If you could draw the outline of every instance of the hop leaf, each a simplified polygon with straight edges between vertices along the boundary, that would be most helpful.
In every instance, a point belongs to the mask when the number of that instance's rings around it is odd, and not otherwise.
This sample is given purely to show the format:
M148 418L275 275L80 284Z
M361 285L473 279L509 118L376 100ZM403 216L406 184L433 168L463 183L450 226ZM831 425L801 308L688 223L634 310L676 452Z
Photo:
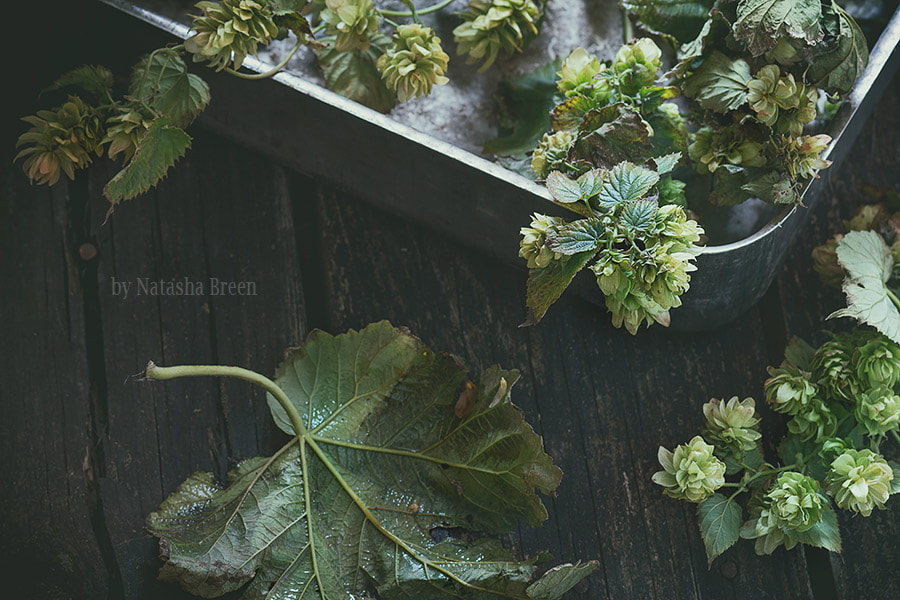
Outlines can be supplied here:
M178 127L187 127L211 100L208 85L201 77L187 72L187 67L177 52L166 49L144 57L134 67L129 88L129 95L136 100L144 102L171 119L172 123Z
M431 28L417 24L399 25L385 53L377 60L377 67L386 83L388 88L396 92L400 101L405 101L421 96L427 96L435 85L444 85L450 81L444 76L450 57L441 49L441 41Z
M433 351L413 337L383 322L339 336L314 331L301 349L292 351L278 371L277 382L299 414L309 419L298 433L282 407L269 396L275 424L294 438L272 457L247 460L232 471L224 488L203 472L192 476L148 518L148 529L159 538L165 564L159 577L209 598L245 586L244 598L268 598L304 590L313 598L427 598L437 594L465 598L557 599L598 566L596 562L560 566L532 584L534 561L518 561L493 538L469 542L454 537L437 543L428 532L437 527L498 534L514 529L522 518L535 525L548 517L537 492L553 493L562 476L509 396L519 374L491 366L476 383L472 409L463 417L456 416L457 391L465 381L465 369L457 358Z
M747 62L742 59L732 59L718 51L714 51L703 61L702 65L685 80L683 86L683 91L685 95L696 100L705 108L722 113L739 108L747 101L749 88L748 83L751 79L750 67Z
M44 91L50 91L72 87L77 87L87 92L99 97L112 90L114 80L112 72L104 66L92 65L82 65L60 76Z
M811 45L822 39L823 33L819 25L821 14L821 0L739 0L737 8L737 19L734 25L735 38L745 43L752 54L758 56L775 47L778 39L785 37L800 39Z
M369 49L344 52L337 51L335 37L328 37L321 39L322 46L315 50L318 59L318 63L324 74L328 88L346 97L383 113L390 111L396 105L396 96L386 85L376 64L391 41L389 37L379 34L371 36Z

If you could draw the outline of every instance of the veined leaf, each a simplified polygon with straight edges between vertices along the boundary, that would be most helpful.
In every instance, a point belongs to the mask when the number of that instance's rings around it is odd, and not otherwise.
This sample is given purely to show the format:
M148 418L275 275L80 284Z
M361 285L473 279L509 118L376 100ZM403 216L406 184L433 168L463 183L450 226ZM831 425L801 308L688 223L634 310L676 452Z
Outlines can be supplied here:
M828 318L841 317L851 317L872 326L895 342L900 343L900 312L897 307L900 302L886 284L892 273L894 261L890 249L881 237L875 231L853 231L844 236L837 246L838 262L847 274L842 287L847 298L848 306L831 314Z
M557 131L570 130L578 127L583 117L595 107L595 102L589 98L579 95L567 99L553 108L549 117L552 128Z
M793 336L789 342L785 350L785 359L793 365L803 370L810 371L812 359L815 353L815 348L799 337Z
M686 78L683 87L684 94L696 100L705 108L722 113L738 108L746 102L748 91L747 85L752 77L748 63L742 59L732 59L718 51L714 51L703 62L699 68Z
M126 166L116 174L104 188L104 194L112 204L135 197L147 191L161 180L178 159L182 157L190 145L191 137L181 129L170 125L170 120L166 117L160 117L150 125L134 155Z
M575 221L559 228L557 233L547 239L547 246L553 251L569 256L597 249L599 240L603 237L605 226L601 218L594 217Z
M833 508L828 508L821 513L821 519L809 530L802 532L790 531L788 535L802 543L816 547L823 548L833 552L841 553L841 539L837 514ZM826 499L822 502L828 502Z
M650 139L651 131L650 126L633 107L620 103L616 103L599 109L589 111L582 119L579 131L579 138L570 152L570 159L586 159L592 164L605 168L610 168L623 161L644 162L654 150Z
M707 18L715 2L714 0L622 0L621 5L625 9L638 17L643 25L654 31L670 35L682 43L695 37Z
M319 65L325 77L328 88L350 99L383 113L389 112L396 105L396 97L386 86L376 66L377 59L382 55L390 40L387 36L377 34L372 36L369 49L341 52L336 49L336 36L321 38L322 47L316 50Z
M544 269L530 269L526 289L526 304L528 311L528 315L524 325L532 325L538 323L543 317L548 309L562 294L576 275L596 254L595 250L574 255L563 261L554 261Z
M717 557L737 542L742 522L742 512L740 506L720 493L716 493L698 505L698 524L706 551L709 565Z
M181 128L188 126L210 101L209 87L199 75L188 73L186 64L176 51L165 49L144 57L134 67L128 93L136 99L148 104L170 119L173 125Z
M96 95L100 95L111 90L114 82L113 74L109 69L103 66L91 65L82 65L62 75L55 80L53 84L43 91L51 91L61 89L68 87L77 87Z
M270 394L269 401L276 424L294 438L272 457L251 459L232 470L225 487L217 485L209 474L194 474L148 518L148 529L158 537L165 562L160 577L208 598L244 587L244 600L345 600L373 597L390 600L439 597L485 599L494 597L555 600L596 568L596 563L562 565L533 584L534 561L518 561L495 539L482 539L471 543L452 537L436 543L431 531L456 529L497 534L513 529L521 518L535 524L548 518L537 492L552 493L562 476L509 396L519 374L491 366L476 383L464 386L474 394L466 412L457 411L458 391L466 381L466 369L458 358L432 351L413 336L384 322L336 337L316 330L301 349L291 352L278 371L276 383L298 422Z
M545 183L548 190L555 201L561 204L567 205L576 203L580 201L586 202L590 198L598 194L601 189L606 177L605 172L598 169L591 169L575 180L571 179L563 173L555 171L549 174ZM574 208L578 212L582 212Z
M681 78L691 67L693 62L704 55L710 46L732 34L732 26L719 9L715 8L710 11L709 17L696 37L679 48L677 53L678 63L666 74L665 78Z
M800 199L796 182L785 174L778 171L770 171L764 175L752 178L742 185L741 189L755 197L774 204L794 204Z
M608 178L604 181L598 196L598 201L601 206L607 209L611 209L617 206L639 200L659 181L659 174L649 169L625 162L618 165L611 170Z
M643 198L626 204L622 214L622 223L629 229L635 231L643 231L649 228L653 223L658 210L658 201L654 198Z
M734 25L735 37L746 44L752 55L758 56L775 47L779 38L784 36L803 40L808 44L814 44L823 38L823 32L819 24L821 13L821 0L739 0L737 7L737 19Z
M807 76L813 84L824 89L830 94L848 94L852 89L856 80L866 67L868 60L868 48L865 36L853 18L838 6L832 5L839 24L839 34L836 39L827 39L814 50L810 58L810 66L807 72Z
M516 79L505 79L500 82L498 98L502 125L510 130L509 134L485 143L484 152L505 156L523 155L535 148L545 132L550 129L550 111L553 106L556 93L556 73L560 67L560 60L555 60L536 70Z
M659 175L663 175L672 171L682 156L681 152L677 152L661 156L655 157L650 162L655 165L656 171Z

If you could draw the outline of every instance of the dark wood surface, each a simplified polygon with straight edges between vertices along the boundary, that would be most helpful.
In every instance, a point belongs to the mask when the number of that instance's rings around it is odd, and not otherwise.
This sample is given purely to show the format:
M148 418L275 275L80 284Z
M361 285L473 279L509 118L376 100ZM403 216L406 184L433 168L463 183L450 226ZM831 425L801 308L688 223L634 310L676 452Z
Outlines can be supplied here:
M900 186L900 81L891 87L830 188L764 302L725 328L702 334L675 334L657 326L634 337L610 325L608 315L577 299L562 299L539 326L522 330L525 274L460 248L451 240L391 216L195 127L195 146L157 190L122 206L104 226L101 190L113 167L105 162L52 189L29 187L20 171L5 159L0 170L0 379L0 573L14 598L168 599L188 596L154 580L159 565L154 540L142 532L144 518L192 472L205 469L222 476L233 459L274 451L284 439L271 422L261 394L242 384L201 379L153 385L128 380L151 359L163 364L204 363L236 364L271 374L286 348L299 344L313 327L336 333L382 319L407 326L433 348L462 355L476 373L495 362L524 374L513 395L566 475L556 497L546 499L551 518L541 529L521 528L507 540L523 555L548 548L561 560L598 558L603 567L570 595L573 600L900 599L900 509L896 503L870 517L843 520L844 555L799 549L758 558L744 541L708 569L692 506L663 497L652 481L658 445L673 446L690 438L702 425L700 405L711 397L753 396L761 401L766 365L777 364L790 334L821 341L822 317L840 305L840 295L819 285L808 256L862 200L861 185ZM113 281L155 279L254 281L257 296L176 297L114 296ZM783 429L783 421L762 408L770 438ZM97 257L85 261L77 250L86 242L97 248Z

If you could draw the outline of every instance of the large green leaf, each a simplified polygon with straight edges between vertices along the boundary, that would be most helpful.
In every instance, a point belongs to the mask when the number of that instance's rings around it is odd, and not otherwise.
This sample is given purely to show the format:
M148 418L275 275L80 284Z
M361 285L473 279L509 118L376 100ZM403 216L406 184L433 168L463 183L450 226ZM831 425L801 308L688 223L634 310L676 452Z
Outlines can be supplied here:
M484 147L484 152L505 156L522 155L534 149L543 136L550 128L550 111L553 107L556 93L556 73L560 67L560 60L555 60L540 68L515 79L505 79L500 82L498 97L501 125L510 131L507 135L487 142Z
M803 40L810 45L822 40L823 32L819 24L821 13L821 0L739 0L737 7L737 19L734 25L735 37L746 44L748 49L754 56L758 56L775 47L779 38L786 37Z
M750 68L747 62L742 59L732 59L718 51L714 51L703 62L699 68L686 78L683 87L684 94L696 100L705 108L722 113L738 108L746 102L748 91L747 85L751 78Z
M570 159L584 159L595 166L610 168L623 161L644 162L653 152L650 127L637 110L622 103L616 103L605 107L588 112L581 121L578 140L570 152Z
M164 48L142 58L134 67L129 87L129 94L137 100L145 102L164 115L170 118L172 123L178 127L187 127L210 101L209 88L205 81L197 75L189 73L183 60L176 51Z
M324 74L328 88L344 96L380 112L387 113L396 105L396 97L386 86L376 66L376 62L390 42L390 38L379 33L371 37L370 47L366 50L356 50L344 52L337 50L335 35L318 40L324 45L316 50L318 63Z
M608 178L603 181L598 197L598 201L601 206L608 209L621 205L638 201L659 181L659 174L649 169L627 162L618 165L611 170Z
M812 83L832 94L846 94L850 92L856 80L866 67L868 60L868 48L865 36L853 18L834 4L832 5L834 18L839 25L839 34L833 39L826 38L824 43L814 49L811 56L807 76Z
M717 557L737 542L742 522L742 512L740 506L734 501L717 492L698 505L698 524L706 551L709 565Z
M207 598L246 586L244 600L348 600L376 597L386 600L417 598L486 598L556 599L596 568L596 563L566 565L551 571L537 583L530 582L536 568L532 561L518 561L493 538L467 542L476 532L500 534L515 528L521 518L535 525L548 517L537 492L553 493L562 476L509 396L519 374L491 366L476 383L466 382L466 370L459 358L432 351L409 333L383 322L338 336L314 331L302 348L292 351L279 369L276 382L301 420L299 435L282 405L269 396L273 417L280 428L295 438L273 456L243 462L230 473L225 487L216 484L210 474L194 474L148 518L148 527L160 540L161 554L166 562L159 576ZM463 529L471 534L446 536Z
M829 507L822 512L820 520L809 530L802 532L790 531L789 535L802 543L812 546L826 549L833 552L840 553L842 546L838 518L835 510ZM828 503L827 498L823 502Z
M112 204L137 196L147 191L161 180L178 159L182 157L190 145L191 139L182 129L172 126L167 117L160 117L154 121L148 129L129 163L113 177L104 189L104 194Z
M571 256L564 260L551 262L547 267L539 269L530 269L526 287L526 306L529 311L524 325L530 325L538 323L552 304L560 297L576 275L596 254L596 249Z
M569 256L597 249L599 241L603 238L606 227L602 219L594 217L574 221L559 228L556 233L547 239L547 246L553 251Z
M645 27L653 31L664 33L672 36L682 43L692 39L696 36L706 20L715 2L714 0L621 0L622 7L636 16Z
M843 290L847 298L848 306L831 314L828 318L841 317L851 317L872 326L896 342L900 344L900 299L885 285L891 276L894 262L890 248L875 231L852 231L843 237L837 247L838 262L846 273Z

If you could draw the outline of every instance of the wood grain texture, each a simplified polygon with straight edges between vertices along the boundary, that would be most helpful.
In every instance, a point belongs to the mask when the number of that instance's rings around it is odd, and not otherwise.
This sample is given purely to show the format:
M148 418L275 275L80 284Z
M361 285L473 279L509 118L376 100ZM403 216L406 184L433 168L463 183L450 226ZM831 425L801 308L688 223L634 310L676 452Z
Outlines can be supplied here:
M326 280L332 306L329 326L337 331L382 318L409 327L433 348L458 354L468 360L476 373L493 362L522 370L524 377L512 396L544 439L546 448L566 473L557 497L546 500L552 518L541 528L519 532L520 551L530 554L547 548L561 560L600 558L603 571L580 585L573 598L812 598L802 553L780 553L759 559L745 543L708 571L691 505L665 499L649 478L656 469L656 447L661 443L671 446L688 439L702 424L700 405L711 396L760 394L766 361L759 314L755 311L724 331L703 335L678 335L655 328L634 338L610 325L608 316L581 301L564 299L533 329L518 329L523 316L523 277L469 252L437 234L418 229L331 191L322 191L320 203Z

